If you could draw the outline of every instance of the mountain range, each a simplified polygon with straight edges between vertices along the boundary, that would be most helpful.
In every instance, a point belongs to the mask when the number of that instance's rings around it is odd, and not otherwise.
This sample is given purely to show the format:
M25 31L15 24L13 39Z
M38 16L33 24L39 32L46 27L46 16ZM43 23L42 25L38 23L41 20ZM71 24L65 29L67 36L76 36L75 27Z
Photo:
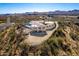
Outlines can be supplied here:
M74 9L74 10L62 11L58 10L45 12L36 12L38 11L30 12L21 13L17 13L11 14L12 13L4 14L0 14L0 15L4 16L9 15L16 15L14 14L19 15L23 15L21 14L26 15L79 15L79 10Z

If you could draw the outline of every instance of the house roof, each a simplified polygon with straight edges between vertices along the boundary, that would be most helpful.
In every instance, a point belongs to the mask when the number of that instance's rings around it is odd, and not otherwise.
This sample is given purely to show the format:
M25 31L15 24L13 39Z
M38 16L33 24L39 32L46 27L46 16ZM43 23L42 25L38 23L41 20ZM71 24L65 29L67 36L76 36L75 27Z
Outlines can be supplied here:
M55 22L48 21L44 23L48 24L53 24Z
M30 21L28 25L25 26L30 27L41 27L46 26L38 21L31 21L31 23Z
M48 21L47 20L44 25L43 22L45 21L30 21L32 22L28 22L30 23L25 26L30 28L37 27L45 27L46 25L45 24L50 25L48 24L53 24L55 22Z

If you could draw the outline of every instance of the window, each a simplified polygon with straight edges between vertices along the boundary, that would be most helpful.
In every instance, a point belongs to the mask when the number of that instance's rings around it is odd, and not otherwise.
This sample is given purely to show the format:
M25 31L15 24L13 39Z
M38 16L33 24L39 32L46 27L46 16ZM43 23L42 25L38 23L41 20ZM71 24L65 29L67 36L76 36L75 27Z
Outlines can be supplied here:
M42 28L45 29L45 27Z
M41 27L38 28L41 29Z
M48 26L51 27L51 25Z

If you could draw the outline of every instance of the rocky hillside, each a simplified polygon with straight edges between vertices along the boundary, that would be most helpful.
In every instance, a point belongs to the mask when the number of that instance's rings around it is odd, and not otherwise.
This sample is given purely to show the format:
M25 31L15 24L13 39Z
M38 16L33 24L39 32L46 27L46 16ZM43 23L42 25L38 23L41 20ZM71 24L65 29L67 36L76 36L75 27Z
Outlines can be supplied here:
M75 24L72 22L59 22L59 26L58 30L55 31L53 35L52 33L52 36L46 41L42 44L38 46L30 46L27 44L21 44L21 43L25 38L23 33L22 32L22 28L20 28L22 26L18 25L18 24L6 29L6 30L1 31L0 34L0 55L7 56L13 56L17 55L21 56L19 55L24 56L28 56L32 55L37 56L70 56L74 55L72 56L76 55L75 56L79 55L79 26ZM16 30L19 28L19 34L16 33Z

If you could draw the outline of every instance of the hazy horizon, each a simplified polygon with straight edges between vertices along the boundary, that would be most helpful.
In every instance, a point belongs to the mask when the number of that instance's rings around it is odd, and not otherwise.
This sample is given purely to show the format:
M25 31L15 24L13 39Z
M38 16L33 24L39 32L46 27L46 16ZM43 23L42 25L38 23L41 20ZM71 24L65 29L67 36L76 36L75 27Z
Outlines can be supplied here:
M72 10L76 9L79 10L79 3L0 3L0 14L14 13L19 13L32 12L46 12L58 10L65 11Z

